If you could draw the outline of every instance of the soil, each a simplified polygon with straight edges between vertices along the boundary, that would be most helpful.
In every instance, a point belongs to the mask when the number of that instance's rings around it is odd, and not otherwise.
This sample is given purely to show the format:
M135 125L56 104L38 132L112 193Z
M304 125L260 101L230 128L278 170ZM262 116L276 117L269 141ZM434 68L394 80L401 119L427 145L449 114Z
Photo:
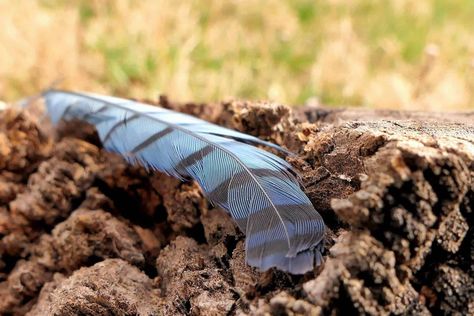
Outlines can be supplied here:
M126 163L119 157L102 149L93 128L76 122L65 124L53 133L28 112L11 108L0 112L0 315L406 315L474 315L474 113L443 114L345 109L301 108L292 111L286 106L256 102L232 102L213 104L177 104L161 96L159 104L281 144L298 155L286 158L301 174L305 191L328 225L324 254L325 262L304 276L295 276L274 270L261 273L245 264L244 237L225 212L212 206L194 182L184 183L160 173L154 173Z

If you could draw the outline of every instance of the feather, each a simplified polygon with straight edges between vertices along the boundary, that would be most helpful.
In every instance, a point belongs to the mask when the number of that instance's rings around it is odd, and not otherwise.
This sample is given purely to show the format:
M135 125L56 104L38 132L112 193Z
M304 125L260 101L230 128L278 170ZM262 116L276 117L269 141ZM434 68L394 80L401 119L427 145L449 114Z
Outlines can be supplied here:
M183 180L191 178L198 183L209 200L228 211L246 237L245 246L247 263L262 270L274 267L295 274L303 274L321 262L321 248L325 228L323 220L301 189L292 167L284 160L253 145L264 145L288 153L283 148L249 135L225 128L185 114L138 102L109 96L53 90L43 92L50 117L55 124L62 119L77 119L84 120L94 125L105 148L120 154L131 163L138 163L148 168L161 171Z

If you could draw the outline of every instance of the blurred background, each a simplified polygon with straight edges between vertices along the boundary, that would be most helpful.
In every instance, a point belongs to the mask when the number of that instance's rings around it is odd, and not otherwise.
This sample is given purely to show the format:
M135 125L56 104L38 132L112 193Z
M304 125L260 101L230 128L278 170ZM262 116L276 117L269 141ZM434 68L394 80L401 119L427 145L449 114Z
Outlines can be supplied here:
M94 0L42 0L0 0L0 99L10 101L35 93L61 78L61 88L109 93L122 96L155 98L160 94L167 94L172 100L189 101L217 101L231 98L266 99L293 105L309 104L350 105L377 108L440 110L474 109L474 0L327 0L323 1L291 0L271 0L263 1L241 0L166 1L152 0Z

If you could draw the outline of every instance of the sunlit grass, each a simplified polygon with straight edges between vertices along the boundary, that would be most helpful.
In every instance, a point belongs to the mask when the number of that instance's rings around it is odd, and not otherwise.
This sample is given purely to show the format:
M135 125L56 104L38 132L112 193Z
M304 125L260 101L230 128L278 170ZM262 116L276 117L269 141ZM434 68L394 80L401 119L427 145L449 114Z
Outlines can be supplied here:
M74 0L11 1L0 0L0 16L3 26L0 30L0 99L9 100L37 92L55 80L63 79L62 86L69 89L92 90L136 97L154 97L163 92L178 100L214 101L229 98L267 99L290 104L303 104L309 100L331 105L351 104L360 106L449 110L474 107L474 2L470 0L399 0L381 1L365 0L343 1L276 0L188 1Z

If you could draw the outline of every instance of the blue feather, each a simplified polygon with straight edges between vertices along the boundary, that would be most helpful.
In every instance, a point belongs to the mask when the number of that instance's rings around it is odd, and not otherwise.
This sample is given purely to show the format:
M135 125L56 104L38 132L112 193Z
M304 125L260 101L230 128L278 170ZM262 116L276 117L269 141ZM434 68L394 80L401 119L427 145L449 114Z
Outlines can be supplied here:
M276 145L245 134L218 126L188 115L130 100L93 94L50 90L44 93L49 114L54 124L63 119L79 119L94 124L105 148L120 154L130 162L137 162L148 168L161 171L180 179L194 178L211 201L229 212L246 237L246 260L249 265L265 270L274 267L295 274L303 274L321 262L321 249L325 226L322 218L302 191L291 167L286 161L252 145L265 145L286 153L287 151Z

